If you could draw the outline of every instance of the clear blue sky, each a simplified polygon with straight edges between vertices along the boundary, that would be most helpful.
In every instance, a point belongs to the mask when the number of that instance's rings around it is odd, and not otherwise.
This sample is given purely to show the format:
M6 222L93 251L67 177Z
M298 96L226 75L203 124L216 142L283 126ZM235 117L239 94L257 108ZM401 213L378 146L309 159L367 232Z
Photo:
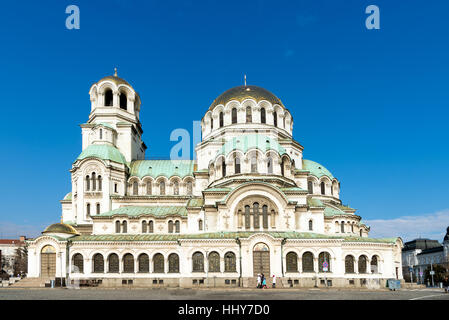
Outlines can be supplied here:
M249 84L261 86L275 93L291 111L294 119L294 138L305 147L304 157L322 163L341 181L343 202L355 208L365 220L389 220L406 216L421 217L443 212L441 226L432 225L443 232L449 208L448 123L449 28L447 22L449 1L334 1L267 1L59 1L10 1L3 3L0 12L0 84L2 115L0 130L1 157L0 212L0 236L14 236L22 232L30 236L60 218L60 200L71 188L69 168L81 151L80 124L87 121L90 108L88 91L91 85L118 67L118 74L130 82L142 97L141 119L148 157L168 157L174 142L169 141L171 131L176 128L192 129L192 121L201 119L210 104L221 92L243 83L243 74L247 74ZM76 4L80 9L80 30L69 30L65 28L66 6ZM365 8L372 3L380 7L380 30L367 30Z

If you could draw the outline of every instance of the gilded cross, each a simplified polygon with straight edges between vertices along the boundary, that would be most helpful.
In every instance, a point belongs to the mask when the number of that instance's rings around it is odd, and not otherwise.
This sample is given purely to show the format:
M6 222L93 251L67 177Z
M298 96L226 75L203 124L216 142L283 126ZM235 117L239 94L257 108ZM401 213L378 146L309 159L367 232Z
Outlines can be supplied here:
M103 230L106 231L107 230L107 226L105 223L103 226Z
M284 217L285 217L286 221L286 228L289 228L289 220L290 216L287 212Z

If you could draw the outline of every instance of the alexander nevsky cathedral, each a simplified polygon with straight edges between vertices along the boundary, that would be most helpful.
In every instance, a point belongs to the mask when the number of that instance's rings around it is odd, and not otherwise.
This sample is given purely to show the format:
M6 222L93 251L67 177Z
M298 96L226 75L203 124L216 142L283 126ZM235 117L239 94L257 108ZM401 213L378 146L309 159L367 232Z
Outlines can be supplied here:
M321 164L303 158L304 147L292 137L293 116L277 96L263 88L246 84L225 91L212 102L201 121L202 139L195 148L197 160L145 160L146 145L142 140L143 129L139 117L141 98L131 85L115 73L93 84L89 91L91 107L87 123L81 124L82 150L70 168L72 189L61 201L62 207L62 221L48 226L38 238L28 240L28 278L63 279L69 284L75 281L90 281L105 287L135 286L140 287L256 287L256 276L263 273L268 280L276 275L278 287L385 287L386 279L402 279L401 254L402 242L400 238L369 238L370 229L352 207L344 205L340 199L340 181Z

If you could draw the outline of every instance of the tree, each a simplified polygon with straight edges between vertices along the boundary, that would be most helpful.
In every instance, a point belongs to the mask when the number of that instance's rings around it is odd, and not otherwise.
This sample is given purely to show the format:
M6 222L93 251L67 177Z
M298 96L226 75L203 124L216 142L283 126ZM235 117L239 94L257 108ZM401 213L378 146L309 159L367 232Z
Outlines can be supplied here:
M14 261L14 276L18 276L25 275L27 272L28 252L26 247L20 247L16 249Z
M432 268L435 273L433 277L435 285L436 284L439 282L442 282L447 274L448 276L448 272L443 266L436 264L435 263L432 267ZM430 266L426 268L424 276L426 282L432 282L432 277L430 274L431 269Z

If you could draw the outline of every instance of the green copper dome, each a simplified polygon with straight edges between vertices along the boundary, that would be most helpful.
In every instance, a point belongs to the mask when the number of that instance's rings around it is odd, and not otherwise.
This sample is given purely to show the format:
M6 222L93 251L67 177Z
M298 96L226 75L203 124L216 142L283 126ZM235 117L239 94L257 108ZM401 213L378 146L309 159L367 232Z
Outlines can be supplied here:
M247 135L233 138L225 143L219 151L216 156L223 155L227 156L230 153L235 150L239 150L245 153L249 150L256 149L260 150L264 153L271 149L276 152L281 156L288 153L286 151L276 140L266 136L254 134L255 135Z
M123 164L127 164L125 158L118 149L110 145L103 144L101 145L90 145L78 156L77 160L81 160L87 158L93 157L94 158L98 158L104 160L108 160Z
M317 178L321 178L322 176L326 176L330 178L333 181L334 177L325 167L318 163L310 160L307 160L303 159L303 170L306 170L310 172L310 174L316 176Z

